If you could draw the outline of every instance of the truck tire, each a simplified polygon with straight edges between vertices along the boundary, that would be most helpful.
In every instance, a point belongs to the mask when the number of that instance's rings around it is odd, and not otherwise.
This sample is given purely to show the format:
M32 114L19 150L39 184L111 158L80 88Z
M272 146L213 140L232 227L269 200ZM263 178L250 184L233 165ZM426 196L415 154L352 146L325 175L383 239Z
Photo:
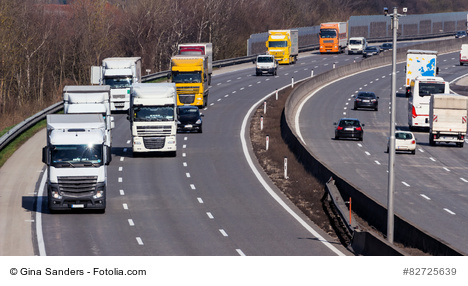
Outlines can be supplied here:
M435 146L435 142L434 142L432 134L429 134L429 145L431 146Z

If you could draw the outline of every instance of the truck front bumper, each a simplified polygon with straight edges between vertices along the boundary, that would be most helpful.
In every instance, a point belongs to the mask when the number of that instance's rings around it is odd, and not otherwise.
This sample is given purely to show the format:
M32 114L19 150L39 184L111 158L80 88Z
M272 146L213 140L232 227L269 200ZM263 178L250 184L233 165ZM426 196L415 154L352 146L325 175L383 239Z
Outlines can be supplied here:
M48 184L48 206L50 210L60 210L83 209L97 209L104 210L106 207L106 188L105 183L98 183L94 191L73 192L75 193L64 192L60 191L59 184Z

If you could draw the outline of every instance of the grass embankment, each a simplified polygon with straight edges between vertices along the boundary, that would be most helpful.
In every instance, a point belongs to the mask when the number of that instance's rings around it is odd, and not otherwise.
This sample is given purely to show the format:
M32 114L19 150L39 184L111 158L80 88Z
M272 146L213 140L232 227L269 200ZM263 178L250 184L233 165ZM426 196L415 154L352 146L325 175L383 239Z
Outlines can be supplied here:
M33 126L19 136L14 140L7 145L4 149L0 150L0 169L4 165L7 160L11 157L16 150L29 139L33 136L39 131L46 127L46 120L44 119ZM0 132L0 136L2 136L14 127L8 127Z

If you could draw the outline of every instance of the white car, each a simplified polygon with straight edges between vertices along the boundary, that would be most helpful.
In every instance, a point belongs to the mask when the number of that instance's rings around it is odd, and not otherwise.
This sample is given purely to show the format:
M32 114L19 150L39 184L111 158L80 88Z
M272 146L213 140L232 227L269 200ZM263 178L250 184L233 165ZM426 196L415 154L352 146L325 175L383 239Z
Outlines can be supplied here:
M401 131L399 130L395 132L395 151L409 151L414 155L416 151L416 141L415 137L413 133L408 131ZM389 141L388 139L387 148L387 152L389 152L390 139Z

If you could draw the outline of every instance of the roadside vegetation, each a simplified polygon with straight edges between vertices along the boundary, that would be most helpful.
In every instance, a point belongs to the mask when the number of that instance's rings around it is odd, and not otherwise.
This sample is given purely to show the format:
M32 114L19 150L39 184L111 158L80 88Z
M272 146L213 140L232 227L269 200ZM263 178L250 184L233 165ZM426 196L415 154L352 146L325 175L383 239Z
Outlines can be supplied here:
M142 56L142 71L155 72L168 69L170 58L175 52L177 44L191 42L213 42L215 60L243 56L246 52L245 43L251 34L265 32L271 29L311 26L327 21L346 21L352 15L364 15L381 14L383 7L403 6L402 1L364 0L261 0L255 1L237 0L47 0L0 0L0 130L13 126L26 118L52 104L61 100L61 91L65 85L90 84L90 66L99 65L104 58L114 56ZM405 4L411 14L459 11L468 11L468 0L415 0Z

